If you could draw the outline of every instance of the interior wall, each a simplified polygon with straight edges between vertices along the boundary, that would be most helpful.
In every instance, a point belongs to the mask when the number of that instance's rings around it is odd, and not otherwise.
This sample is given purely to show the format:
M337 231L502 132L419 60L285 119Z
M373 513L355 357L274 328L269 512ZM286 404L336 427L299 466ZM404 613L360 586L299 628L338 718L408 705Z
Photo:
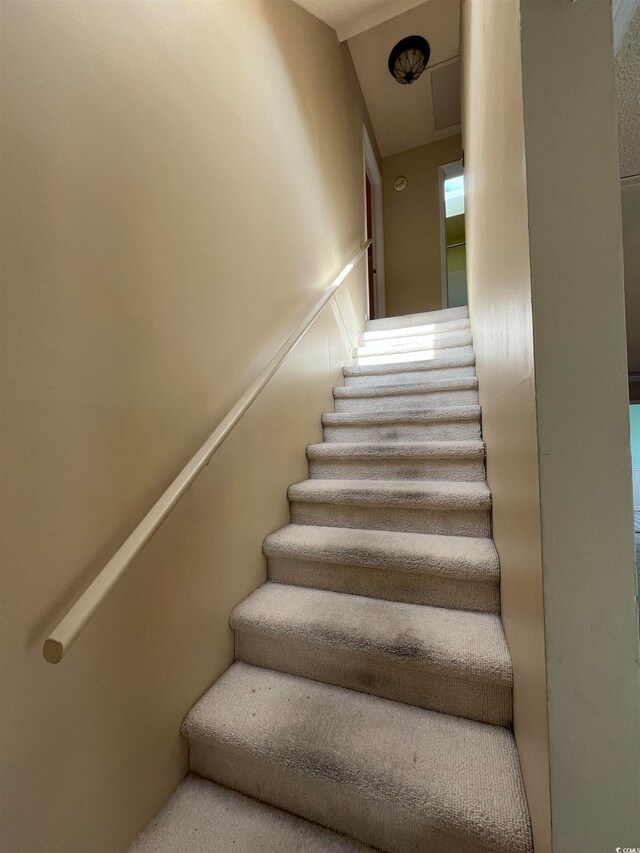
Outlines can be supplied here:
M521 0L523 84L539 451L554 849L563 853L612 849L640 836L640 700L638 617L634 557L619 177L610 1L559 3L554 0Z
M483 436L487 449L487 479L493 495L493 535L500 558L502 617L513 663L514 679L514 727L534 833L536 853L551 851L544 624L534 362L521 73L518 0L489 3L482 0L465 0L462 12L463 83L463 131L465 162L465 207L468 291L483 420Z
M227 620L230 609L266 578L261 539L288 520L286 485L306 477L305 445L321 439L320 417L366 312L365 266L361 263L340 292L341 312L329 305L67 655L56 668L42 660L42 641L323 291L364 236L362 121L368 121L348 51L332 30L288 0L146 3L24 2L2 3L3 312L2 707L2 849L15 853L112 853L124 850L186 772L186 749L178 730L183 715L234 658Z
M460 134L381 159L381 167L383 184L386 300L387 317L442 309L439 166L462 159L462 140ZM406 189L398 193L393 186L394 178L403 175L407 181Z

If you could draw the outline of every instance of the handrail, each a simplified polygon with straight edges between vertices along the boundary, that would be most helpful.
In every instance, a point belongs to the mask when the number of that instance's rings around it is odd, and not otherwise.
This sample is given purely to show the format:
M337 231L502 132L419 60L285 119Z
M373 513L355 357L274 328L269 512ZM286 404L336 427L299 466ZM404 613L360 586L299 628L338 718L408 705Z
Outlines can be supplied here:
M363 242L355 255L344 267L315 305L281 347L252 384L230 410L199 450L186 465L118 550L47 638L43 647L43 657L50 663L58 663L66 653L133 560L158 529L171 511L264 388L293 348L303 336L332 297L370 245L371 239Z

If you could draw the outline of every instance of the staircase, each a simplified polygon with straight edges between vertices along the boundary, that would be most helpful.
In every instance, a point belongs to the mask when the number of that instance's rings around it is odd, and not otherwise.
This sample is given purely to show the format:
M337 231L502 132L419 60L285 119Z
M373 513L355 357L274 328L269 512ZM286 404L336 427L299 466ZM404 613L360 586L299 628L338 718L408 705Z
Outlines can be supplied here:
M233 610L230 621L236 636L236 661L186 716L182 730L189 741L191 773L130 850L136 853L212 853L274 851L429 851L433 853L527 853L533 846L516 748L512 733L512 671L499 612L499 564L491 536L491 496L486 483L477 382L467 308L369 321L353 365L344 369L345 386L335 389L335 412L322 416L324 443L308 447L309 479L290 487L291 524L265 539L269 581Z

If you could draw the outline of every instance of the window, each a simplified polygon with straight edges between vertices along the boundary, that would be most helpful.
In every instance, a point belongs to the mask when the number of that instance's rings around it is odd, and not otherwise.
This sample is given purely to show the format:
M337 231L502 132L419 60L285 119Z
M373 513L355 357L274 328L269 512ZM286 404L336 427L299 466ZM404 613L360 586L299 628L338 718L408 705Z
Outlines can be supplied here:
M464 180L462 162L457 162L440 167L441 179L441 192L443 207L441 219L442 227L443 304L444 307L459 307L467 304L466 249L464 205Z

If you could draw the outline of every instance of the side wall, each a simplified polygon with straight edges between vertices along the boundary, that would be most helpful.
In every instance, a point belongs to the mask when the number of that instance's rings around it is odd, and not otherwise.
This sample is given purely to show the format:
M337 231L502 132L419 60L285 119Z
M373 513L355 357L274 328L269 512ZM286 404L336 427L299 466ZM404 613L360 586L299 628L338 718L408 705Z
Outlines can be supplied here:
M638 613L635 601L635 583L620 201L610 0L568 3L551 0L521 0L523 85L539 449L554 850L569 853L637 844L640 833L640 704Z
M493 497L494 537L500 558L502 616L514 666L514 727L534 830L536 853L550 851L550 813L540 512L528 230L518 0L495 2L465 0L463 7L463 134L465 154L466 218L468 290L483 414L483 434L487 447L487 474Z
M439 179L439 166L462 159L462 139L457 135L385 158L381 161L383 185L385 246L386 316L392 316L436 310L442 308L442 289ZM400 193L393 189L393 182L399 174L407 178L407 188Z
M353 337L365 318L364 266L353 272L340 297L341 313L328 307L60 665L52 668L40 656L44 638L309 308L363 237L362 99L348 51L331 30L288 0L274 2L46 3L24 1L2 4L3 336L2 680L3 850L19 853L112 853L124 850L186 771L186 750L178 732L183 714L234 658L228 611L266 578L261 539L288 521L286 486L306 476L304 446L321 438L320 420L349 348L341 315Z
M494 496L495 535L503 573L503 614L515 670L515 727L539 851L549 849L543 659L546 671L553 850L567 853L623 846L640 831L640 703L627 396L621 230L610 4L605 0L567 4L549 0L514 0L494 4L466 0L464 10L464 113L470 301L481 388L489 480Z

